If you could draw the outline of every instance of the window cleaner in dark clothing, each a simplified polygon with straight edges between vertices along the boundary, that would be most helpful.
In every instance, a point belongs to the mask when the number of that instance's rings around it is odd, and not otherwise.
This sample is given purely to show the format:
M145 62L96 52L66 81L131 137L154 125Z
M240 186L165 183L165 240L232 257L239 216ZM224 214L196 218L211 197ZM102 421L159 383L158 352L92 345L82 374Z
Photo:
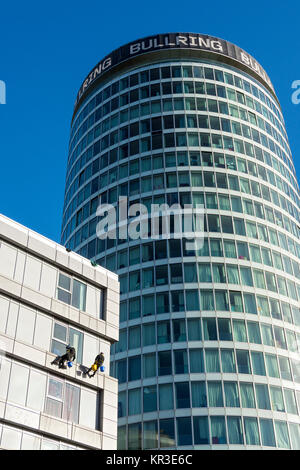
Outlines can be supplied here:
M69 367L73 366L72 365L72 363L76 358L76 352L75 348L69 345L67 346L66 347L66 353L63 355L56 358L52 363L58 365L59 368L66 369L65 362L67 362Z
M96 356L94 363L90 368L89 370L88 368L87 374L90 378L94 376L99 368L102 368L104 361L104 355L102 351L100 354ZM93 374L91 375L88 374L92 371L93 371Z

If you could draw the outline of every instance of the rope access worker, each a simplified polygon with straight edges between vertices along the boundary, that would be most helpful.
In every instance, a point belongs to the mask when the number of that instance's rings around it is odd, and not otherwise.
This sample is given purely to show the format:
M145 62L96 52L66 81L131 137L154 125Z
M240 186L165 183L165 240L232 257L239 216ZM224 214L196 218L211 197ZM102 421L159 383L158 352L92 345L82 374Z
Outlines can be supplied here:
M88 369L87 374L90 378L94 377L94 376L99 368L102 368L104 361L104 355L102 351L101 353L97 355L92 366ZM93 371L93 374L91 375L88 374L92 371Z
M66 347L66 353L63 355L56 358L52 363L53 364L58 364L58 367L64 369L66 369L65 362L67 362L69 367L73 366L72 365L72 362L75 361L76 357L76 352L75 348L69 345L67 346Z

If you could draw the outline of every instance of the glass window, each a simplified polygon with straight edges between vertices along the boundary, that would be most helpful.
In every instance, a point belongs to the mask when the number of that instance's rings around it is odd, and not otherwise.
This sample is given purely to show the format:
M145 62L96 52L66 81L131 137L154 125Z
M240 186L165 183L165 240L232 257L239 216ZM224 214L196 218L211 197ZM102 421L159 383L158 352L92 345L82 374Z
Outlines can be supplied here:
M177 283L181 283L183 282L182 265L180 264L172 264L170 265L171 277L171 283L175 284Z
M147 316L154 315L155 313L155 296L153 295L148 295L143 297L142 301L143 299L142 305L143 303L143 308L142 312L143 316Z
M195 445L199 444L200 445L209 444L209 437L208 422L208 418L205 416L194 416L193 418L194 432L194 443Z
M160 376L167 375L171 375L172 373L172 368L171 351L159 351L158 354L158 375Z
M209 406L212 407L223 407L224 405L223 399L222 384L221 382L213 382L209 381L207 385L208 385L208 396Z
M287 349L286 341L285 338L284 331L282 328L275 326L274 327L274 331L275 341L276 347L283 349Z
M240 267L241 279L243 285L249 286L253 286L253 282L251 270L250 268L242 267Z
M195 381L191 382L192 398L192 406L198 408L207 407L207 402L206 385L204 381L202 382L193 382Z
M171 293L172 297L172 311L175 312L184 311L184 298L183 291L179 291L177 292L173 292Z
M268 299L265 297L257 296L258 306L258 311L260 314L261 315L266 316L270 316L270 313Z
M76 361L79 363L83 362L82 361L83 347L83 334L80 332L72 328L69 328L69 344L74 347L75 347L76 351Z
M143 388L143 409L144 413L149 412L156 411L157 409L157 396L156 385L151 385L153 386L148 386Z
M198 291L187 290L185 291L186 295L186 310L191 311L199 311L200 307L199 302L199 298Z
M189 386L189 382L177 382L179 383L175 383L176 399L176 408L190 408L190 397Z
M281 378L285 380L290 380L292 379L291 374L290 366L288 358L282 356L278 356L279 362L279 366L280 370Z
M191 422L191 418L189 417L183 417L181 418L176 418L177 430L177 442L178 446L191 445L192 443L192 435Z
M128 333L129 338L128 341L128 345L129 349L133 349L138 348L141 346L141 341L140 326L135 326L137 327L133 327L129 328Z
M216 310L223 311L229 311L229 308L228 295L227 291L215 291L216 306Z
M55 338L64 342L65 344L67 341L67 327L64 326L58 323L55 323L54 326L54 332L53 334L54 338Z
M213 291L207 290L201 290L200 294L201 296L201 310L206 311L211 311L215 309L214 306L214 302Z
M228 241L224 240L224 243L225 257L230 258L237 258L235 243L232 241Z
M205 358L206 368L206 372L220 372L219 352L217 349L205 349Z
M170 322L168 321L164 321L162 322L158 322L157 325L157 343L159 344L166 343L170 343L171 341L170 326Z
M81 363L82 359L83 347L83 333L80 332L72 328L67 328L60 324L56 323L54 325L54 332L53 334L54 338L61 338L60 342L54 339L52 340L51 351L55 354L60 355L65 354L66 350L66 346L69 344L76 349L76 362Z
M268 390L268 386L264 384L255 384L256 396L257 404L258 408L263 409L271 409L270 401L269 396Z
M255 300L255 296L252 294L248 294L244 293L245 311L246 313L257 314L256 304Z
M197 282L197 270L194 263L184 263L184 273L185 281L186 283L191 282L189 283Z
M236 366L235 361L234 354L233 350L228 349L224 349L220 351L222 352L221 353L222 369L223 373L235 373L236 371Z
M226 341L232 341L232 334L231 323L229 319L224 319L218 318L218 326L219 336L219 340Z
M288 389L284 389L284 395L285 399L286 407L287 412L292 414L296 414L298 413L296 401L295 394L294 390Z
M200 263L202 264L198 264L199 280L199 282L212 282L211 268L210 264L206 264Z
M141 389L132 389L128 391L128 413L131 417L131 415L136 415L141 413Z
M128 450L141 449L142 447L142 428L141 423L136 423L132 424L128 424Z
M261 324L262 334L263 339L263 343L264 345L273 346L275 345L273 334L272 326L271 325Z
M278 378L280 377L279 372L277 357L274 355L266 354L265 356L267 372L269 376Z
M252 364L253 374L260 375L266 375L265 367L264 362L264 357L262 352L252 351L251 350L251 354Z
M122 417L126 416L127 412L127 395L126 391L122 392L119 392L118 397L118 417Z
M220 416L212 416L210 417L211 423L212 444L226 444L227 441L226 436L225 422L225 418Z
M249 445L259 445L260 443L259 433L257 419L255 418L244 418L244 424L246 439L246 444Z
M146 346L155 344L155 324L153 323L149 323L151 324L143 324L142 329L143 327L143 346Z
M250 245L250 249L251 257L252 262L262 263L261 255L260 253L260 249L259 247L254 245Z
M276 438L277 442L277 446L280 448L290 449L291 448L289 436L288 432L287 423L283 421L277 421L276 419L275 424Z
M235 382L224 382L224 386L225 398L226 407L240 407L240 403L238 390L237 383Z
M216 283L226 283L226 278L224 265L222 264L214 264L212 265L213 277L213 282Z
M228 265L227 263L226 267L228 279L228 283L231 284L240 284L240 281L238 269L237 265Z
M236 356L237 360L238 372L244 374L251 374L250 360L248 351L240 350L236 350Z
M151 353L149 354L144 354L143 357L143 376L144 378L151 377L155 377L157 373L156 372L156 355L155 353Z
M86 284L84 284L74 279L73 281L72 302L72 306L73 306L81 310L85 311L86 307L86 288L87 288Z
M64 289L65 290L70 291L71 289L71 278L68 276L61 273L59 273L59 275L58 286Z
M241 397L242 407L245 408L254 408L256 407L255 402L254 392L252 383L247 383L241 382L240 385Z
M169 302L169 294L167 293L156 294L156 300L157 314L159 314L166 313L170 311Z
M173 385L171 384L160 384L159 387L159 409L162 410L167 410L172 409L174 408L173 391Z
M283 397L282 391L281 387L270 386L270 392L272 407L273 410L276 411L284 412L285 410L284 402Z
M128 379L129 381L138 380L141 378L141 357L139 356L134 356L136 357L132 357L128 358Z
M200 373L204 372L204 367L203 350L201 349L189 349L190 363L190 372L193 373Z
M187 319L188 335L188 340L191 341L199 341L202 339L201 328L201 322L200 320L195 318L196 319Z
M272 420L260 418L260 429L261 433L262 445L265 446L275 447L276 445L275 440L274 429Z
M129 319L132 319L137 318L141 316L140 299L141 298L133 298L129 300Z
M159 421L160 427L160 448L163 448L172 447L176 445L175 438L174 419L172 418L170 419L163 419Z
M254 284L256 288L266 289L265 284L264 274L262 270L253 269L254 280Z
M188 373L188 368L187 351L185 350L175 350L174 352L173 350L174 356L174 364L175 374L181 374Z
M242 444L244 443L242 426L241 418L239 417L233 416L229 416L228 418L227 416L228 436L230 445L231 444Z
M144 441L143 448L146 449L153 449L158 447L158 436L157 425L157 421L145 421L143 425L144 431Z
M116 378L118 379L119 383L123 383L127 381L127 359L122 359L124 360L117 361L116 364Z
M209 231L212 232L220 232L220 223L219 216L217 215L208 215L208 221Z
M299 450L300 446L300 426L297 424L293 423L289 423L290 434L292 443L292 446L293 450Z
M214 318L206 318L208 319L203 319L203 327L204 339L206 340L213 341L217 340L217 336L216 319Z
M247 324L249 341L251 343L260 344L262 343L261 338L259 326L260 325L256 322L249 322L248 320Z
M247 342L247 337L245 323L243 320L233 320L233 330L234 340L237 341L243 342Z
M173 341L175 342L186 341L186 331L185 320L183 319L179 319L181 320L173 320Z
M215 239L210 239L210 244L211 256L221 257L223 256L223 252L221 240Z

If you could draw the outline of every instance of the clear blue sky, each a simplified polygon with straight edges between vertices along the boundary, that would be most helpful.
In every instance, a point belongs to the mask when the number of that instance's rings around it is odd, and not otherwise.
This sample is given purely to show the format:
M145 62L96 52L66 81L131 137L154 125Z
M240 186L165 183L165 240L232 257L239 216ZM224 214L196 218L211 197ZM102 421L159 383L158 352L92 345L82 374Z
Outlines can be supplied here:
M163 0L139 1L102 1L54 0L50 2L20 1L2 2L0 14L0 79L7 83L7 105L0 105L0 149L1 161L0 212L9 217L59 242L70 122L74 102L79 86L92 67L110 51L132 40L152 34L176 31L209 34L225 39L237 44L255 57L267 71L274 85L282 107L298 176L300 176L300 138L299 133L300 107L291 103L291 83L295 80L300 80L300 43L299 28L300 6L296 1L282 2L259 1L243 2L238 1L188 2Z

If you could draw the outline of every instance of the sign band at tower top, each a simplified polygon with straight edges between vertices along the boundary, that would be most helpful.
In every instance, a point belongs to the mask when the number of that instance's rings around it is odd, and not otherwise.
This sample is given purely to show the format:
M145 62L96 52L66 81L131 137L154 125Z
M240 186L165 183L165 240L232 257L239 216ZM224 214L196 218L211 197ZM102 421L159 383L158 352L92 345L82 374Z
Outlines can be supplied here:
M272 84L266 72L253 57L237 46L225 40L206 35L187 33L168 33L140 39L120 47L107 56L94 67L84 81L78 93L75 104L76 110L79 101L93 83L104 73L121 63L133 57L155 51L166 49L181 49L200 50L222 55L234 60L251 70L263 80L270 89L274 91Z

